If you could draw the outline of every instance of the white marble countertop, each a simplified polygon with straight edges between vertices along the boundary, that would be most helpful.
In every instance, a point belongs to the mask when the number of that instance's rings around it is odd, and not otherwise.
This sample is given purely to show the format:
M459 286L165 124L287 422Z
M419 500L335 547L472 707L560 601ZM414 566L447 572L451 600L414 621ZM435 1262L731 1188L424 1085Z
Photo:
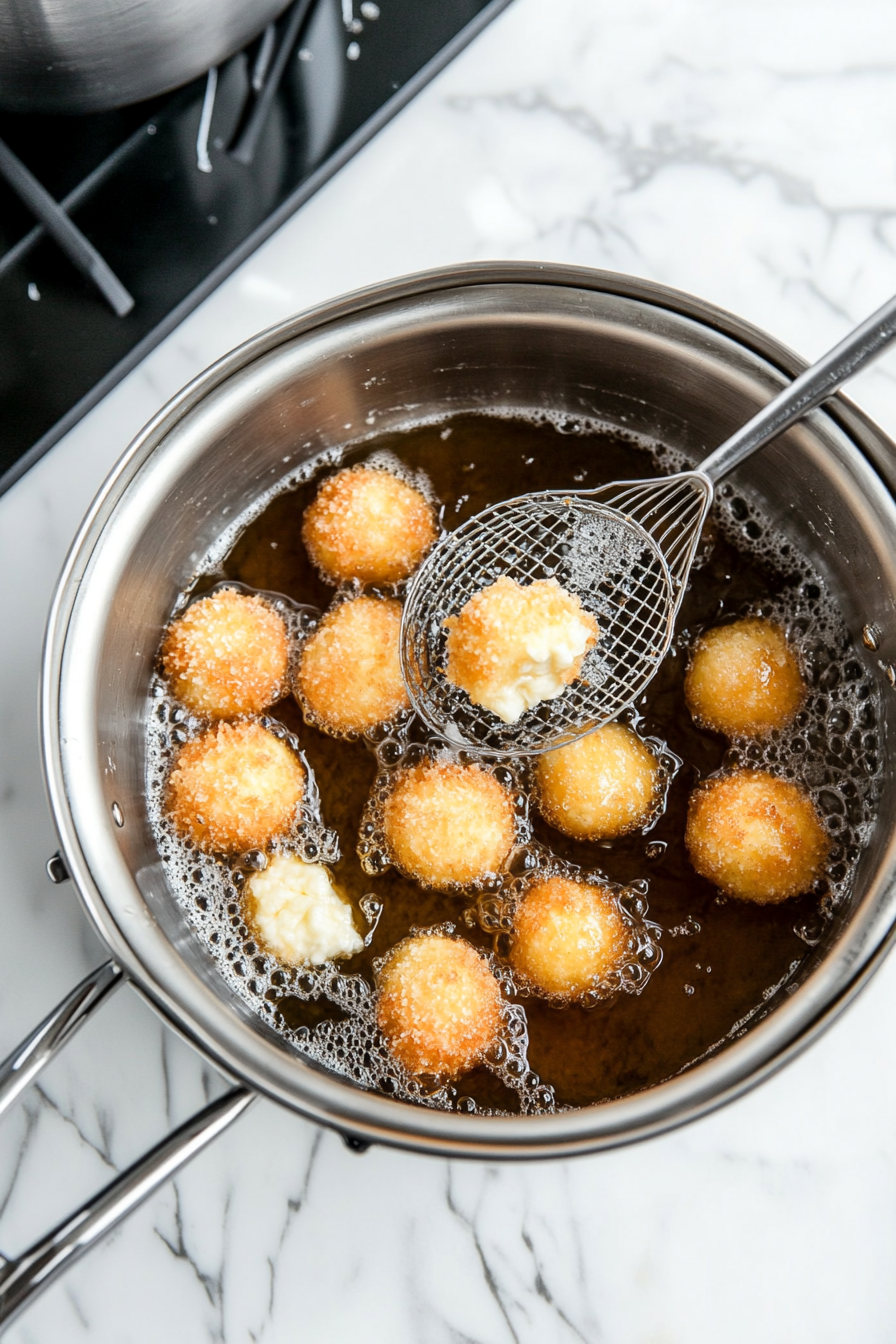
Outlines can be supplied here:
M40 779L35 707L41 635L55 578L82 512L130 438L178 387L237 342L299 309L362 284L447 262L496 257L548 259L628 271L690 290L751 319L811 358L896 289L896 29L889 0L628 0L516 0L491 28L0 501L0 841L4 943L0 979L0 1056L103 955L69 886L50 886L43 865L56 846ZM295 1341L364 1339L372 1344L548 1344L579 1340L620 1344L890 1343L896 1323L896 1087L891 1025L896 1017L896 961L891 960L840 1022L790 1068L732 1107L666 1137L608 1155L526 1167L451 1163L376 1149L356 1157L340 1139L263 1102L44 1295L9 1331L15 1344ZM12 1254L99 1187L219 1087L211 1071L128 989L95 1018L0 1127L0 1247ZM896 353L852 385L855 398L896 435Z

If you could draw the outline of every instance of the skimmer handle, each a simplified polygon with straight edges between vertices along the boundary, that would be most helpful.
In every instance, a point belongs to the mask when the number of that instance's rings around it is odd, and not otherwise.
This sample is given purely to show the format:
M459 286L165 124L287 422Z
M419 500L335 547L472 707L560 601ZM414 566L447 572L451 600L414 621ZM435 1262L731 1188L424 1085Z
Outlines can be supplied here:
M896 296L893 296L816 363L809 368L704 460L699 469L715 483L737 465L836 392L840 386L877 357L896 337Z

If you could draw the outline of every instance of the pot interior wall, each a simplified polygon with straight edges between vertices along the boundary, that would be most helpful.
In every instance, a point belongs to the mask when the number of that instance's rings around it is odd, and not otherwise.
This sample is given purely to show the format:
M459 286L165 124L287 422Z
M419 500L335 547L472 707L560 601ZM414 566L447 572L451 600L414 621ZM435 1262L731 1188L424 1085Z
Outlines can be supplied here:
M352 439L459 411L562 413L572 418L587 416L655 437L697 461L760 407L785 380L771 366L718 332L668 310L626 298L560 286L484 285L395 302L288 340L232 375L169 429L124 490L92 553L65 653L95 716L97 751L68 783L92 828L102 827L135 877L147 912L182 959L254 1032L270 1033L229 995L167 888L145 817L143 740L148 685L163 624L207 548L255 501L304 459ZM858 650L880 687L884 761L894 753L892 691L874 655L863 648L860 630L870 622L891 630L896 579L896 557L886 521L868 495L875 479L855 448L828 415L817 413L740 468L733 478L817 564L841 605ZM882 779L878 821L861 861L856 902L880 868L896 812L893 777L888 771ZM122 809L126 824L118 831L109 820L113 801ZM83 682L86 667L93 667L91 685Z

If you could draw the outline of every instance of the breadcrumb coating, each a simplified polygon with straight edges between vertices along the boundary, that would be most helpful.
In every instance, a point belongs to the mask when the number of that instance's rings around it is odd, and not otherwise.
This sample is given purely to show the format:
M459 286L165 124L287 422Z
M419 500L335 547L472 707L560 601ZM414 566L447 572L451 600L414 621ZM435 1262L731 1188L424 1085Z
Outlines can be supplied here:
M258 723L244 722L231 725L222 721L182 747L168 781L167 809L175 826L205 851L232 854L265 848L272 839L289 831L304 793L305 770L288 745Z
M536 882L528 888L514 915L513 941L510 956L511 965L535 988L548 995L572 999L578 998L624 961L630 949L631 939L612 893L608 889L556 875Z
M612 722L574 742L538 757L535 769L536 795L539 808L546 820L557 829L578 839L595 840L611 839L638 829L651 818L656 804L659 774L658 760L630 727Z
M805 698L806 688L797 658L780 627L766 619L750 617L706 631L695 641L685 682L685 696L688 707L697 725L732 736L761 736L790 723Z
M731 896L761 904L776 903L807 892L822 874L831 844L813 803L803 788L762 771L740 770L704 782L690 797L685 839L695 870Z
M222 589L196 601L168 627L161 650L162 667L174 694L192 713L204 718L217 719L261 712L281 696L289 657L288 634L284 620L260 597L247 595L232 589Z
M499 1033L501 1018L501 989L484 957L465 941L443 935L424 935L410 938L397 945L389 954L378 975L377 1021L393 1055L412 1075L429 1074L451 1079L475 1067Z
M416 568L437 537L435 511L420 491L387 470L357 466L340 470L323 482L304 516L302 537L310 558L326 580L336 583L357 579L365 583L392 583L403 579Z
M554 579L536 581L525 586L504 575L471 598L456 616L447 619L447 680L467 692L472 702L492 711L506 723L516 722L524 711L558 695L579 676L586 651L596 642L599 632L596 620L582 608L579 598L563 589Z
M337 891L325 866L306 862L292 854L274 854L263 871L254 874L245 885L246 910L262 944L283 962L293 965L319 965L334 958L351 956L362 950L364 942L354 925L350 903Z
M411 708L401 672L399 641L402 611L400 602L363 596L344 602L328 612L303 647L296 676L296 694L307 720L334 736L350 737L392 719L398 712Z
M397 868L424 885L441 890L464 886L500 869L516 839L513 798L494 776L479 766L447 761L431 761L399 770L383 806L383 832L389 856Z

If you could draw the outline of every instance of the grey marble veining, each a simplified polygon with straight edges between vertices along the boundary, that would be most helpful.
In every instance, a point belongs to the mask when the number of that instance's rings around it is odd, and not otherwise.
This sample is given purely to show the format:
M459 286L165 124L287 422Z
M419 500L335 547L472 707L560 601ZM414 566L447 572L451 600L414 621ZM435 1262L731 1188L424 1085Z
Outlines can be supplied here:
M886 0L809 4L807 0L631 0L517 0L496 24L0 501L0 852L4 857L0 1048L2 1054L103 954L70 889L50 887L42 865L56 846L40 783L35 693L42 631L55 577L89 499L134 433L185 382L242 339L297 310L364 283L447 262L491 257L540 258L626 270L692 291L761 324L811 358L896 289L896 26ZM890 962L832 1031L791 1067L731 1108L660 1140L596 1158L520 1167L443 1162L374 1149L359 1158L336 1138L267 1103L259 1105L44 1296L8 1333L13 1344L157 1344L158 1340L284 1343L362 1338L374 1344L719 1344L833 1344L846 1338L890 1344L896 1319L896 1081L889 1024L896 1019L896 963ZM128 988L96 1017L0 1127L0 1248L14 1253L221 1088L224 1082ZM855 384L851 394L896 435L896 356L890 355Z

